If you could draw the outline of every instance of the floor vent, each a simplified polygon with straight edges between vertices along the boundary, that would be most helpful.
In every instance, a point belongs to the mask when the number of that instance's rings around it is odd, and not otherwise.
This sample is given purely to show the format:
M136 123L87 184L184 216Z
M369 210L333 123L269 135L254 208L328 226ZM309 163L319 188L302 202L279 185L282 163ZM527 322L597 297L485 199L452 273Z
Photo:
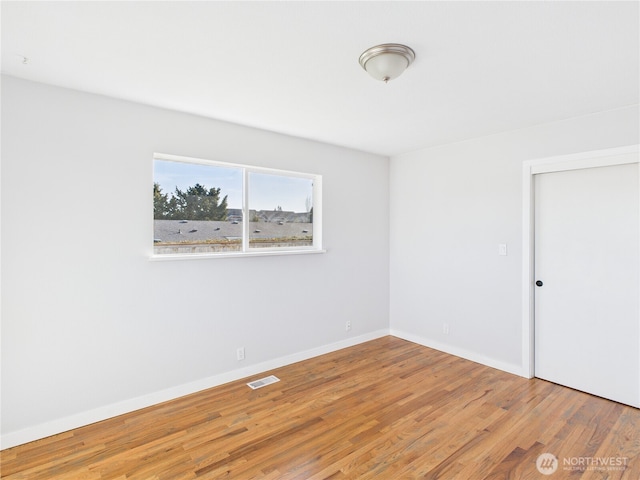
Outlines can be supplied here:
M252 389L257 389L277 382L281 380L280 379L273 375L267 377L247 383L248 386Z

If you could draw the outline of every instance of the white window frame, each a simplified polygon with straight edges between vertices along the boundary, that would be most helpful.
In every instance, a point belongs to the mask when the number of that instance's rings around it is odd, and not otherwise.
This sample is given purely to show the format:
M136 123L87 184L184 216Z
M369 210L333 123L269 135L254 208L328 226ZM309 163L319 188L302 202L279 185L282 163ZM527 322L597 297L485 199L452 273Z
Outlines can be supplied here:
M151 251L150 260L156 261L201 259L258 256L288 255L326 253L322 246L322 175L270 168L175 155L159 153L154 153L152 161L159 160L211 166L241 169L243 178L242 187L243 191L242 210L242 242L241 251L196 253L158 254L154 253L153 246ZM276 175L290 177L309 179L313 181L312 200L313 204L312 237L312 246L268 247L250 247L249 177L251 173ZM153 203L151 209L151 216L153 219Z

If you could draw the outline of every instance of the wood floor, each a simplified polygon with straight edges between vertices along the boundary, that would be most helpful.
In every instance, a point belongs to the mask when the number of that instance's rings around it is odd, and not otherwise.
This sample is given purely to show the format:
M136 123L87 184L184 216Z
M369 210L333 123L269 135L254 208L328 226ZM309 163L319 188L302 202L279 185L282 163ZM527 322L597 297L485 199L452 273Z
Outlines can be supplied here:
M364 479L459 479L463 480L500 479L640 479L640 410L535 379L528 380L392 337L386 337L272 371L281 381L254 391L244 384L259 375L1 452L2 479L271 479L275 480ZM546 474L555 465L558 471L548 476L537 471L536 460L543 453L553 453L558 461L540 466Z

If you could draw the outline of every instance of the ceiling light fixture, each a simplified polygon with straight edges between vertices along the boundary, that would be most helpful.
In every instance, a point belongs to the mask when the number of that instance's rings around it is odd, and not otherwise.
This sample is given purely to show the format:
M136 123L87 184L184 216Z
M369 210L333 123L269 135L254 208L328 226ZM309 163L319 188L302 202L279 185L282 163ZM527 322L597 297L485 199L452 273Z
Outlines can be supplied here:
M410 47L403 45L390 43L375 46L368 49L360 55L359 62L363 69L367 71L371 76L386 83L402 74L415 59L415 53Z

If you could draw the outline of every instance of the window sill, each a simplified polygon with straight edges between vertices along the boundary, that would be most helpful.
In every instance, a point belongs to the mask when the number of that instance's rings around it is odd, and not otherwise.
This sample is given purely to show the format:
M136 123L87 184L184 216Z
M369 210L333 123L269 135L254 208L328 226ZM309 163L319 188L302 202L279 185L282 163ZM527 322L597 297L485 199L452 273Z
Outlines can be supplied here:
M152 254L149 258L150 261L160 261L193 260L218 259L225 258L253 257L272 256L302 255L313 254L323 254L327 252L325 249L310 249L288 250L282 249L280 250L248 251L249 252L230 252L218 253L170 254L158 255Z

